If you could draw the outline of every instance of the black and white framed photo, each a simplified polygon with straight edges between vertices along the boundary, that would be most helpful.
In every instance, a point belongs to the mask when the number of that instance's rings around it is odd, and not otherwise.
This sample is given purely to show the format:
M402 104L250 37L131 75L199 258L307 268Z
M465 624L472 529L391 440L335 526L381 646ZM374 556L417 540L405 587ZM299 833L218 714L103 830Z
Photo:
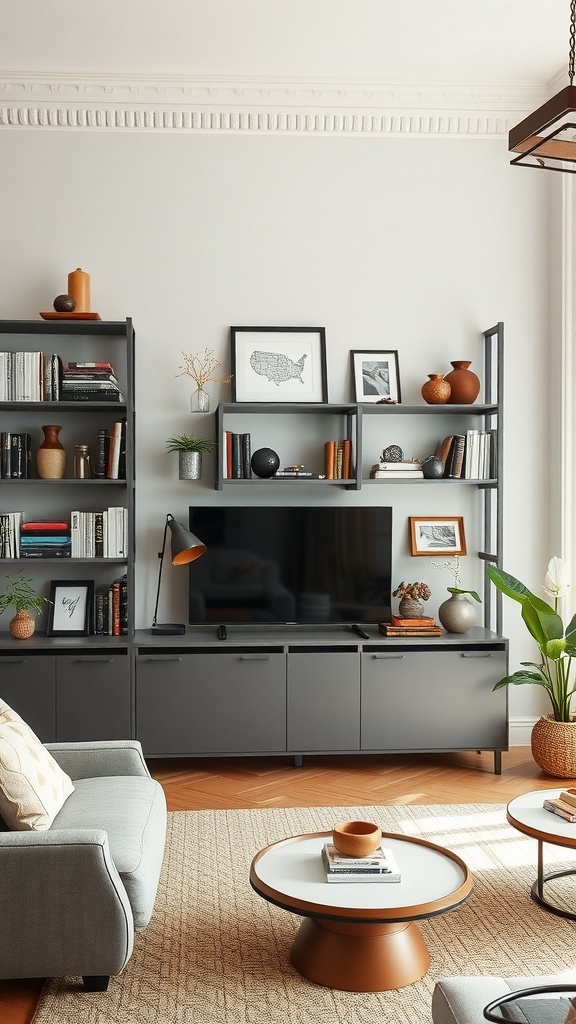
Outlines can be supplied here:
M354 400L359 403L377 403L383 401L394 403L401 403L401 393L398 354L397 350L382 351L378 350L351 350L352 375L354 390Z
M413 517L409 517L410 525L411 555L420 556L444 554L449 555L466 555L466 545L463 516L441 517Z
M92 614L94 591L94 580L52 580L50 598L51 602L47 632L47 636L84 636L89 635L92 621Z
M315 403L327 403L326 346L325 329L316 327L231 327L232 400L236 402Z

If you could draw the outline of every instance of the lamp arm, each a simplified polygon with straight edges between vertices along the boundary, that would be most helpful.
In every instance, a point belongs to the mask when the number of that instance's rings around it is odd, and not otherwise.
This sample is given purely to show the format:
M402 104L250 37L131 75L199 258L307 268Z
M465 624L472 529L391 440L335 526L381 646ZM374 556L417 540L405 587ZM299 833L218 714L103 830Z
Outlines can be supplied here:
M167 534L169 519L173 517L168 515L166 518L163 537L162 550L157 554L160 561L158 577L158 581L155 605L152 625L155 626L157 623L157 617L160 593L161 586L162 570L166 544Z

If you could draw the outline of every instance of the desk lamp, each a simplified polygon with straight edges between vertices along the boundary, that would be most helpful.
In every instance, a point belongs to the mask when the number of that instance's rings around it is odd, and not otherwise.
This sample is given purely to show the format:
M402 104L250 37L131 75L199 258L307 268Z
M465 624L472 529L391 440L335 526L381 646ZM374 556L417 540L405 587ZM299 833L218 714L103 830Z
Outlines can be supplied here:
M180 565L187 564L199 557L206 551L206 545L194 535L184 528L171 514L167 514L164 530L162 549L158 556L160 560L156 599L152 626L150 631L152 635L183 635L186 628L184 624L171 623L157 624L157 616L161 585L162 571L168 528L171 532L171 560L173 565Z

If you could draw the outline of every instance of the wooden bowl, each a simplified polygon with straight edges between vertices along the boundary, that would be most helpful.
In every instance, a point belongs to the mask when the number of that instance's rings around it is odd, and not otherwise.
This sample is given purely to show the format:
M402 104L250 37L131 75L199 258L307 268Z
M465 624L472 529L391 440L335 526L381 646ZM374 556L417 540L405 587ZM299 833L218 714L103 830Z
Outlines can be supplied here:
M380 844L382 837L381 829L373 823L361 821L347 821L336 823L333 828L333 845L342 853L357 857L364 857L370 855Z

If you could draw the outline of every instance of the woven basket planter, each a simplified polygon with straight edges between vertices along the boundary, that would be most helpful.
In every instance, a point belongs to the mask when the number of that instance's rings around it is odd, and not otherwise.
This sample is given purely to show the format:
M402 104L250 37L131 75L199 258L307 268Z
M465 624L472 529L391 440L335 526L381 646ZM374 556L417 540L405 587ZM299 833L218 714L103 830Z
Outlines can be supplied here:
M28 639L34 634L35 628L35 620L32 618L27 610L19 610L10 622L9 626L12 636L16 639Z
M541 716L538 722L534 725L531 736L531 748L533 757L538 766L549 775L560 778L576 778L576 720L565 722L556 721L551 715Z

